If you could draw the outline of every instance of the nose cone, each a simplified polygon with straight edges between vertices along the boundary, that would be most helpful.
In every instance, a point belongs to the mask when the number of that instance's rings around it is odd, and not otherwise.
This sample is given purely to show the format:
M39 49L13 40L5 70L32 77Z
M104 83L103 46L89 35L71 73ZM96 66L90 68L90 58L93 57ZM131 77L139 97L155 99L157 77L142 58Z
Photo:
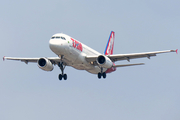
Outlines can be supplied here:
M49 44L49 46L51 50L55 49L58 45L58 41L53 39L50 39Z
M50 39L49 44L50 49L56 54L58 55L65 54L65 49L66 45L65 45L64 41L62 41L58 39Z
M58 40L54 39L50 39L49 44L50 49L55 53L58 54L59 49L61 48L61 44Z

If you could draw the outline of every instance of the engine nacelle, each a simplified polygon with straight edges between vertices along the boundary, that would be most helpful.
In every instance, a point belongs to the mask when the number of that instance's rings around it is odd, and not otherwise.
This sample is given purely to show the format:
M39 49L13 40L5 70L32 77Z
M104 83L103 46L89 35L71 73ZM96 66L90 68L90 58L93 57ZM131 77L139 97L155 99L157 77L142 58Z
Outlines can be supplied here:
M38 63L38 67L43 70L46 71L52 71L54 67L53 66L53 65L50 60L49 60L46 58L40 58L37 63Z
M98 65L104 68L111 68L113 66L113 62L106 56L102 55L99 55L96 61L97 61Z

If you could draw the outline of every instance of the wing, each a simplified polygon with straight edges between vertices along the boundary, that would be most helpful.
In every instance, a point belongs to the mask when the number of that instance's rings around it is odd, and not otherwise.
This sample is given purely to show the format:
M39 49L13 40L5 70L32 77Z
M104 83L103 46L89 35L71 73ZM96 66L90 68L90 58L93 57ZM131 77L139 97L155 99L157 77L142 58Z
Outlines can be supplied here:
M27 65L29 61L30 62L37 63L37 61L41 58L23 58L9 57L3 57L3 60L7 59L8 60L15 60L25 62ZM47 59L51 61L53 64L58 64L56 63L60 62L61 59L58 57L48 57Z
M164 51L160 51L148 52L138 53L124 54L120 54L110 55L108 56L113 62L122 60L126 60L130 61L130 59L142 58L147 57L149 59L151 58L149 57L156 56L156 54L165 53L173 52L177 52L177 50L166 50Z
M107 57L109 57L112 61L113 62L124 60L126 60L130 61L130 59L141 58L142 58L146 57L150 59L150 57L155 56L156 56L156 54L164 53L175 52L177 53L177 50L166 50L164 51L159 51L149 52L137 53L125 54L121 54L107 55ZM89 62L96 62L96 60L98 56L86 56L86 60Z

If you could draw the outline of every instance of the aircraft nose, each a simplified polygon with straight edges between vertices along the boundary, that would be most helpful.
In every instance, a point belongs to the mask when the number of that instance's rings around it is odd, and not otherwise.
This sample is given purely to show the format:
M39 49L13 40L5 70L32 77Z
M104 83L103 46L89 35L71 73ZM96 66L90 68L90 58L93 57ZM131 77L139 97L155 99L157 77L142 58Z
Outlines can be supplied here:
M51 39L49 42L49 46L52 51L52 48L56 47L57 45L56 41Z
M49 44L50 49L55 53L59 55L60 54L64 54L65 50L65 46L63 42L61 40L57 39L50 39Z
M49 46L52 51L56 51L60 46L61 45L60 41L54 39L50 39L49 44Z

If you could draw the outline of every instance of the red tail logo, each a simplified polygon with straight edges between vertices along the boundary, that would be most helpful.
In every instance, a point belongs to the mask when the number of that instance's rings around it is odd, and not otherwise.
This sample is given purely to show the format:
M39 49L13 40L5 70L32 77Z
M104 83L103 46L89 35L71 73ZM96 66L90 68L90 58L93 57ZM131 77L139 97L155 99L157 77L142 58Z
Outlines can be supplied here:
M105 55L112 55L113 54L114 42L115 36L115 32L111 31L107 44L106 48L104 52Z

